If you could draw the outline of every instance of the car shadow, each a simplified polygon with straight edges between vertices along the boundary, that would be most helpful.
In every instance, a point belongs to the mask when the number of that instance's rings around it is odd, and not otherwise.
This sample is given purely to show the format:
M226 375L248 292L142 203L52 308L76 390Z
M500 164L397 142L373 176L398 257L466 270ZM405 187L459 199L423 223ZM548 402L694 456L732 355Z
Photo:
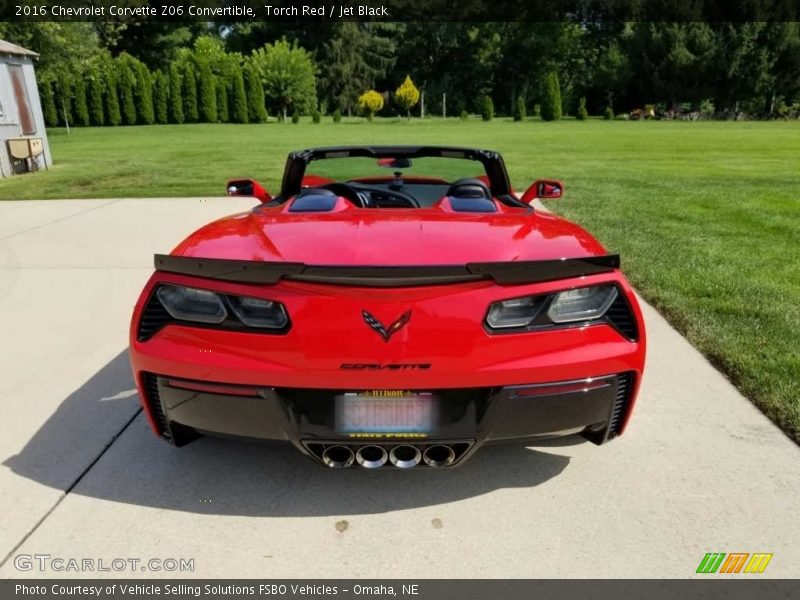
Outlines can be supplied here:
M156 438L151 432L133 394L127 351L117 356L65 400L18 454L2 462L16 474L58 489L70 489L69 493L140 506L208 514L251 516L316 516L369 514L444 504L508 488L527 488L541 485L561 473L569 463L569 457L515 445L485 446L460 468L439 471L431 469L331 470L319 466L288 445L256 443L205 437L179 450ZM59 457L82 455L80 464Z

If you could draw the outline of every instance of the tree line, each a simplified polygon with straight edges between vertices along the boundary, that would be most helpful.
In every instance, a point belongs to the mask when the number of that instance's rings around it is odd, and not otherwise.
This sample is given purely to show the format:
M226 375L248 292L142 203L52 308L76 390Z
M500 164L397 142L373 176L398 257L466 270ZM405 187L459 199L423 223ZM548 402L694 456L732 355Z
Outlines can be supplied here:
M511 116L518 120L533 112L547 118L593 114L610 116L638 109L640 114L702 114L719 118L796 116L800 111L800 25L796 22L630 22L586 19L560 22L410 23L305 22L191 23L0 23L0 37L39 52L38 76L47 123L99 125L199 122L260 122L271 116L334 114L421 114L456 116L465 113ZM397 93L409 75L422 98L410 106ZM363 96L373 90L383 101Z

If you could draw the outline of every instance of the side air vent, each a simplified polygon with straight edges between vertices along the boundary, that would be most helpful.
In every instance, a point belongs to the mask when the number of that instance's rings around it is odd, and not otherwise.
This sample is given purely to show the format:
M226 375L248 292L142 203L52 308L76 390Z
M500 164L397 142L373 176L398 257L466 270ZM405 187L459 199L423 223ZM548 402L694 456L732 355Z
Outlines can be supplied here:
M618 375L616 396L608 427L607 440L615 438L619 433L622 422L622 418L629 406L634 380L634 373L629 372Z
M137 339L140 341L145 341L149 339L159 330L165 325L173 319L169 314L158 299L154 292L150 297L144 310L141 316L137 332Z
M452 209L456 212L485 213L492 213L497 212L497 206L493 200L486 198L464 197L450 197L449 202Z
M640 338L636 322L632 311L627 301L622 293L620 293L607 311L605 316L609 323L619 331L623 336L632 341L636 341Z
M170 439L171 437L166 417L161 403L157 376L151 373L144 373L143 378L146 397L145 399L158 427L159 431L163 437Z

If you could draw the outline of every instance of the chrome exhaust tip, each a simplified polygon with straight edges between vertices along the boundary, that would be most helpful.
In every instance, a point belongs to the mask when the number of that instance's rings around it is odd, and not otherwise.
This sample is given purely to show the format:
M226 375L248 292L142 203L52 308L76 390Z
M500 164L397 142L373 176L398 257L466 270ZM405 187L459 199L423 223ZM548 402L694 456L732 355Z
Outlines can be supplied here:
M334 468L348 468L353 464L355 456L352 450L346 446L340 445L334 445L326 448L323 452L321 457L323 462L329 467Z
M422 454L418 448L410 445L400 445L392 448L389 454L389 461L395 466L403 469L415 467L419 464L422 458Z
M450 466L455 460L455 451L449 446L441 444L437 444L427 447L423 454L423 461L429 466L435 468Z
M372 445L365 446L362 446L356 453L356 460L362 467L371 469L383 466L387 461L388 456L386 450L380 446Z

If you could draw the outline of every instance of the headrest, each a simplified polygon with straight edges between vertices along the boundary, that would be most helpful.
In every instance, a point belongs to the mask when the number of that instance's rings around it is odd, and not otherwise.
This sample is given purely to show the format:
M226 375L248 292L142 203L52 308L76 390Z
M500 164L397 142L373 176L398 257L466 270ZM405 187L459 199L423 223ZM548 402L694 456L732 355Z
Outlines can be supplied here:
M471 178L464 178L456 181L450 186L446 194L446 196L464 198L482 198L491 199L491 194L487 185L482 180Z

